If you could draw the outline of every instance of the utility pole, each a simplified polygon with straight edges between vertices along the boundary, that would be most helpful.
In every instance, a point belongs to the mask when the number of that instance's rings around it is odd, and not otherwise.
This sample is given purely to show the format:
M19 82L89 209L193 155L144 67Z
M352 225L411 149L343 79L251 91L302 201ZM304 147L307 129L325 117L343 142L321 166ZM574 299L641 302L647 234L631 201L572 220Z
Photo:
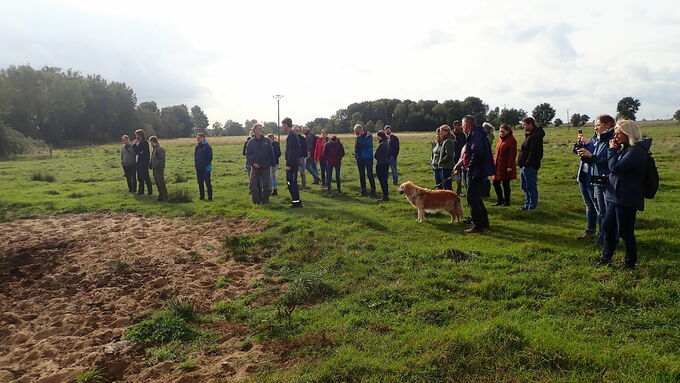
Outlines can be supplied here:
M281 139L280 134L281 127L280 124L281 123L280 116L280 99L284 97L284 95L280 94L276 94L278 95L273 95L273 97L277 102L277 123L278 137L279 143Z
M571 123L570 121L570 117L569 108L566 108L567 118L565 122L566 126L567 124L567 129L569 129L569 124Z

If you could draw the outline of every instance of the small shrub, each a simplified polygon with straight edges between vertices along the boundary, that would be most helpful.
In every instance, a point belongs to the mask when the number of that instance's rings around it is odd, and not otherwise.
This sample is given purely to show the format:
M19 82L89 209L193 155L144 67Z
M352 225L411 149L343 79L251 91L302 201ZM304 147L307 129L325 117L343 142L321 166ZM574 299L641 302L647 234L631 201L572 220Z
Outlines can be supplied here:
M461 262L469 259L474 256L472 255L474 254L469 254L457 249L456 249L448 248L450 249L445 249L442 254L444 258L453 260L456 262Z
M179 317L187 321L195 321L198 316L194 302L181 298L173 298L168 300L166 304L167 309Z
M78 383L105 383L109 381L104 375L103 371L97 367L92 367L79 374L75 376L75 381Z
M47 182L51 183L56 181L56 177L43 171L38 171L30 174L30 180L34 181L43 182Z
M223 277L218 278L214 284L214 288L218 289L221 288L228 287L228 285L234 282L234 279L230 277L223 276Z
M188 203L192 201L192 198L188 188L185 187L181 188L174 188L169 191L168 196L168 202L175 203Z
M290 323L292 319L292 315L295 309L300 306L312 303L335 294L335 288L323 278L324 274L311 274L303 276L296 280L288 291L276 299L275 303L278 313L279 322L287 321Z
M165 309L157 312L147 319L133 326L125 333L124 338L135 343L148 344L163 343L175 341L184 342L189 342L199 338L200 332L194 328L184 319L169 309Z
M130 265L124 261L119 260L115 260L110 263L110 266L112 270L116 273L123 273L127 271L129 269Z
M252 235L246 234L241 235L237 235L225 238L223 245L225 250L236 256L241 255L247 255L249 250L254 244L254 239Z
M174 176L174 183L183 183L188 181L188 177L186 175L179 173L175 173Z

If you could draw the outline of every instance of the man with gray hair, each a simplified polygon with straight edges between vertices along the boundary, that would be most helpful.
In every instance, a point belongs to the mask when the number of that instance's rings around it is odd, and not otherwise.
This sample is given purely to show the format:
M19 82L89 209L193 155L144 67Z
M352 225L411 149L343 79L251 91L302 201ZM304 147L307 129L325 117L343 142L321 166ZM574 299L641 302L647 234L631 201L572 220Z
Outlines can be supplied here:
M375 181L373 173L373 142L372 135L368 132L365 131L363 126L359 124L354 126L354 132L356 136L354 155L358 166L361 189L361 196L368 196L366 188L366 177L368 177L371 189L369 197L376 198L376 190Z

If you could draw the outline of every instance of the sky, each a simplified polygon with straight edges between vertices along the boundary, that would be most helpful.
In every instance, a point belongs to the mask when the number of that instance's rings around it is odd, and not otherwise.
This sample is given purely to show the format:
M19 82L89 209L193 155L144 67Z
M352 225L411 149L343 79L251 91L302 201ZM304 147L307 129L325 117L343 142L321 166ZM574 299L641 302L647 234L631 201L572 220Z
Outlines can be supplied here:
M549 102L564 121L568 113L616 115L616 102L627 95L641 99L638 119L668 118L680 107L680 8L675 0L621 1L599 0L562 2L518 0L512 1L351 1L210 1L0 0L0 67L28 64L36 68L47 66L73 69L86 74L99 74L111 81L122 81L134 89L139 102L154 100L161 106L179 104L200 105L212 121L256 119L269 122L277 119L275 94L281 94L281 117L288 116L301 124L318 117L328 117L351 103L382 98L447 100L478 96L493 108L507 106L532 110L538 103Z

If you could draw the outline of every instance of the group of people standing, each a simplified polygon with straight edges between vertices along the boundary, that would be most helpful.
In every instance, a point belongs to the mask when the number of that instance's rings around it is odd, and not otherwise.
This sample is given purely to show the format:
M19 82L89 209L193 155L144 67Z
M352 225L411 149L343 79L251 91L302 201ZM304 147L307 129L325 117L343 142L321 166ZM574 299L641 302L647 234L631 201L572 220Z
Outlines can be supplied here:
M155 182L157 186L159 196L158 201L167 201L168 195L164 177L165 161L165 149L160 145L157 136L152 136L147 140L143 130L139 129L135 131L135 140L131 142L128 135L122 135L122 146L120 150L120 158L126 179L129 192L141 195L145 195L145 186L149 196L153 194L152 183L149 174L149 170L152 170Z
M475 116L467 115L460 121L454 121L452 130L448 125L441 125L436 131L436 141L432 143L431 162L436 188L453 191L453 181L457 183L456 193L462 196L462 183L470 210L470 227L465 233L479 233L489 228L488 214L482 198L488 196L491 183L489 177L493 176L493 184L497 197L497 203L493 206L510 206L511 181L517 178L517 165L521 170L521 185L526 199L520 210L532 210L537 207L538 201L537 175L543 155L543 144L544 130L536 125L535 119L527 117L522 120L522 127L526 135L518 156L517 142L513 135L512 127L504 124L500 127L499 136L494 155L492 150L495 128L487 122L477 127Z
M649 151L652 140L643 138L639 127L635 121L625 120L617 122L610 115L601 115L595 120L593 137L587 139L580 129L572 151L580 157L577 179L586 209L586 230L577 240L593 239L603 247L597 266L606 266L611 265L613 255L620 238L624 241L625 251L624 269L634 269L637 263L637 244L634 231L637 211L644 211L645 187L645 179L648 171Z

